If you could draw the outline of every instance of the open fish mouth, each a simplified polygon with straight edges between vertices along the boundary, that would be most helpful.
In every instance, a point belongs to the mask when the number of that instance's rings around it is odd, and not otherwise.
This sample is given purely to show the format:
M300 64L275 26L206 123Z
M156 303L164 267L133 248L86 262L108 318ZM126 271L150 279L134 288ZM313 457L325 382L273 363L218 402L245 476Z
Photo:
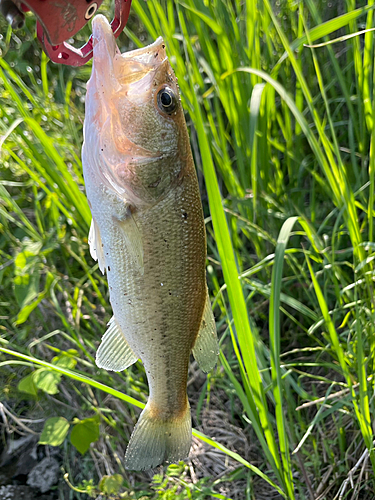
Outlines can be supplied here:
M131 199L139 205L141 199L146 203L152 203L159 199L173 178L165 171L164 164L167 157L175 159L179 151L179 120L183 119L183 112L180 105L177 81L167 57L163 39L159 37L155 42L148 46L121 54L108 21L103 15L97 15L92 21L93 39L93 61L92 74L87 87L84 149L87 156L96 157L90 164L94 166L96 179L123 198ZM168 105L168 99L175 104L175 113L165 112L160 100L160 94L166 87L168 92L164 96Z
M92 24L93 36L93 71L98 79L98 83L104 87L104 93L108 88L112 90L124 85L129 86L128 94L134 92L135 84L141 83L141 86L137 85L137 94L141 95L143 90L149 86L150 80L154 77L155 73L163 64L168 62L163 39L160 36L155 42L148 46L121 54L110 26L106 18L102 15L97 15L93 20Z
M102 15L97 15L92 21L93 37L93 64L92 73L88 87L88 111L95 115L98 127L103 131L113 134L109 140L115 141L117 149L122 153L130 153L133 158L145 157L145 161L149 162L150 158L160 158L161 154L159 148L147 147L147 141L143 140L141 132L150 109L153 105L153 94L160 83L164 82L169 73L173 74L166 54L164 40L160 37L149 46L121 54L110 26L106 18Z

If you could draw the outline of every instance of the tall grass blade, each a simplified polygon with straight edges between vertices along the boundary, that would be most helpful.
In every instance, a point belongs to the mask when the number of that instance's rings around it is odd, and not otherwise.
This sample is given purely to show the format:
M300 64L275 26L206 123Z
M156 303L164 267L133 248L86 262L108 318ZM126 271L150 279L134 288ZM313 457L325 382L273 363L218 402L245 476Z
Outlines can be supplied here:
M269 309L269 329L270 341L271 369L275 402L276 421L279 439L279 446L284 469L284 480L287 487L288 494L288 498L294 498L294 490L290 456L289 441L284 414L283 401L283 383L281 367L280 350L280 298L285 249L293 227L299 217L291 217L285 221L280 231L276 246L274 263L272 272L270 302Z

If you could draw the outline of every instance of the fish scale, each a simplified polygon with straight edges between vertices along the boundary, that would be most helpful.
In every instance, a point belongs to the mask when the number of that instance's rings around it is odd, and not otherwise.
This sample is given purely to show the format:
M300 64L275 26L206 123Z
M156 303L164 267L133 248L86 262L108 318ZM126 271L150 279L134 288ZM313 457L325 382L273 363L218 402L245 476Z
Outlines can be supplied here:
M114 314L123 329L129 331L127 338L130 345L140 356L144 364L146 373L154 373L154 380L149 381L150 393L154 399L163 403L166 393L180 393L186 390L186 378L185 374L192 346L197 335L204 304L206 291L205 278L205 236L199 195L194 169L191 173L194 183L187 177L182 184L170 192L167 198L148 210L135 212L134 219L141 233L144 246L144 274L140 275L128 259L120 255L121 243L115 232L108 244L114 249L119 246L118 251L112 252L118 257L114 260L108 275L108 284L112 286L111 301ZM176 379L170 380L164 369L166 364L175 373L185 373L177 387ZM123 305L122 299L125 292L132 303ZM189 214L186 223L181 214L182 209ZM186 185L188 181L191 185L190 190ZM168 253L164 250L168 243ZM163 363L159 368L161 358Z
M215 323L209 300L205 276L206 244L205 228L197 178L176 80L165 53L165 45L161 38L148 47L120 55L108 23L102 15L93 20L94 55L92 76L88 84L82 160L86 190L93 218L89 239L91 255L98 260L101 271L107 274L113 317L98 349L96 359L98 366L109 370L122 371L140 358L144 364L149 386L149 399L132 434L125 457L125 467L145 471L165 461L171 462L186 458L191 445L191 415L186 391L189 359L191 351L203 371L209 371L216 363L218 348Z

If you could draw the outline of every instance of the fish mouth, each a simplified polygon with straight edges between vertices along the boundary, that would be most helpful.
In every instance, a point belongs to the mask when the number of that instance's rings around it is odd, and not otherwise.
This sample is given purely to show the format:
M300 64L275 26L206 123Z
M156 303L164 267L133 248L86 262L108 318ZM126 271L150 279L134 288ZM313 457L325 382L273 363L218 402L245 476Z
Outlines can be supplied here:
M129 120L129 110L134 109L153 100L153 95L160 82L164 82L166 75L172 73L166 53L164 40L160 37L149 46L121 54L108 20L102 15L98 15L92 20L93 42L93 61L92 74L87 88L85 130L88 139L95 135L95 152L89 149L89 140L85 147L88 156L97 154L96 170L97 178L108 187L115 190L122 197L132 198L137 195L131 188L138 168L149 166L163 158L164 154L158 147L151 147L136 137L134 131L138 127Z
M142 82L142 86L146 87L150 80L154 77L157 70L164 64L168 62L163 39L160 37L151 45L121 54L117 46L115 38L107 19L101 14L95 17L92 22L93 40L93 71L98 79L98 83L107 89L115 90L124 85L129 86L130 91L134 84ZM137 86L137 93L142 95L142 87Z

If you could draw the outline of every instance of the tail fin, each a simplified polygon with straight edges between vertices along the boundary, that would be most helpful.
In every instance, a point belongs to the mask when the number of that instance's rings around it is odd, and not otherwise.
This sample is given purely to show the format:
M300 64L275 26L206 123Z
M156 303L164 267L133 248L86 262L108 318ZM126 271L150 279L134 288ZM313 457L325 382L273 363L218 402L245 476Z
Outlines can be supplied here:
M132 470L146 470L151 469L165 462L173 463L186 458L189 454L192 437L192 432L190 408L188 403L185 413L181 416L165 420L153 415L150 409L150 403L149 401L141 414L139 419L131 436L125 455L125 468Z

